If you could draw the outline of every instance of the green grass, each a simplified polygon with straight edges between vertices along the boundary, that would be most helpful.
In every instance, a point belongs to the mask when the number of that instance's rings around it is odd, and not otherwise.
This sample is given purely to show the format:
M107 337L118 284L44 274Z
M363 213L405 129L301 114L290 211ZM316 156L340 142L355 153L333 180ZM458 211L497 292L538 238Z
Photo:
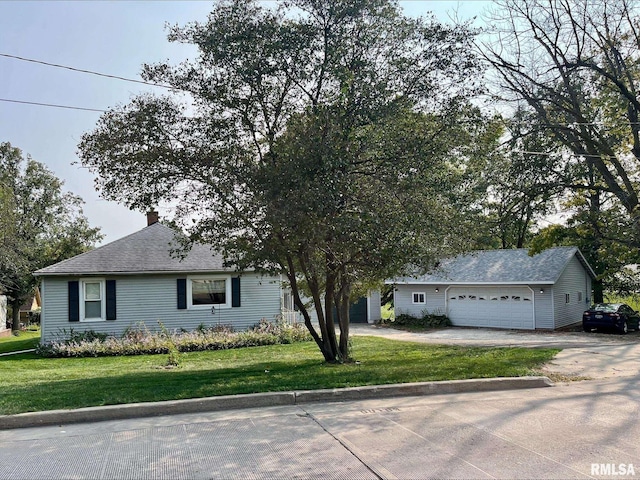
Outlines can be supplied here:
M0 353L6 353L32 349L36 347L40 340L40 329L35 330L25 330L18 332L18 335L12 335L9 337L0 338Z
M522 376L534 373L535 369L552 358L559 350L512 348L483 348L418 344L371 337L354 337L353 342L353 356L360 362L341 365L325 364L314 342L210 352L196 352L181 354L179 368L166 369L167 355L88 358L63 358L47 359L28 354L0 358L0 414L67 408L260 392L344 387L364 385L475 378Z

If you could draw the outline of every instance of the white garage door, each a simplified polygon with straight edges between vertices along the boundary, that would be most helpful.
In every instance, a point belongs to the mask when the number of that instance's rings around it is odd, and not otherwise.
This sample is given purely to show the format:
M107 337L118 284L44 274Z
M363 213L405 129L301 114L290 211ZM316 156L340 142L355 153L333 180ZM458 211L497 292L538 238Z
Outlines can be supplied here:
M528 287L450 287L447 293L447 312L449 317L454 325L463 326L494 327L501 328L534 329L534 319L533 294Z

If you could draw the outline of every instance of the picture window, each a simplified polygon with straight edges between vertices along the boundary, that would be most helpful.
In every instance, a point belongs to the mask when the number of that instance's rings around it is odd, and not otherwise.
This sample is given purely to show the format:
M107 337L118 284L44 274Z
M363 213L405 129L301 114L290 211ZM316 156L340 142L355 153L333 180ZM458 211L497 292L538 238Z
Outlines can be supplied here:
M214 307L217 308L231 308L231 286L230 277L221 277L191 277L187 283L187 296L190 309L202 309Z

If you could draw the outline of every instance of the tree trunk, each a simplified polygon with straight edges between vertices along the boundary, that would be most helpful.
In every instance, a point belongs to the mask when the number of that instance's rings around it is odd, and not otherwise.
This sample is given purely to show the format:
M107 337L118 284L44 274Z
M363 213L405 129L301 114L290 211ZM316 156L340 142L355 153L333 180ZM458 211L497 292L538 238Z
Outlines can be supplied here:
M11 302L12 314L12 331L15 332L20 330L20 310L21 302L15 300Z
M593 294L593 303L603 303L604 301L604 294L602 280L593 280L592 284Z
M349 344L349 323L350 289L348 284L340 290L339 315L340 332L339 351L340 357L342 361L348 361L350 357Z

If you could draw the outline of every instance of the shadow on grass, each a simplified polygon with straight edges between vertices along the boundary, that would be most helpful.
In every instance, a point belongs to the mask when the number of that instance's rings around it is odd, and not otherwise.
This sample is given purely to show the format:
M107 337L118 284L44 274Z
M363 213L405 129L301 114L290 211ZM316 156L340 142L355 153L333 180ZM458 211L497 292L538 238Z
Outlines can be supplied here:
M369 346L376 347L386 343L386 349L365 348L370 342L360 341L355 353L360 362L340 365L322 363L317 351L310 356L283 360L276 358L269 362L270 349L256 350L259 356L231 367L223 366L229 359L217 357L211 352L183 355L180 368L162 369L167 355L122 358L114 357L95 359L41 359L31 354L24 355L26 362L18 361L13 364L28 367L17 375L28 375L29 370L39 370L44 373L41 378L30 381L2 382L3 394L0 399L0 414L12 414L21 412L192 398L236 394L349 387L353 386L476 378L519 376L531 374L532 369L552 358L557 351L501 348L473 348L411 344L400 342L380 342L376 340ZM74 366L87 373L77 373Z

